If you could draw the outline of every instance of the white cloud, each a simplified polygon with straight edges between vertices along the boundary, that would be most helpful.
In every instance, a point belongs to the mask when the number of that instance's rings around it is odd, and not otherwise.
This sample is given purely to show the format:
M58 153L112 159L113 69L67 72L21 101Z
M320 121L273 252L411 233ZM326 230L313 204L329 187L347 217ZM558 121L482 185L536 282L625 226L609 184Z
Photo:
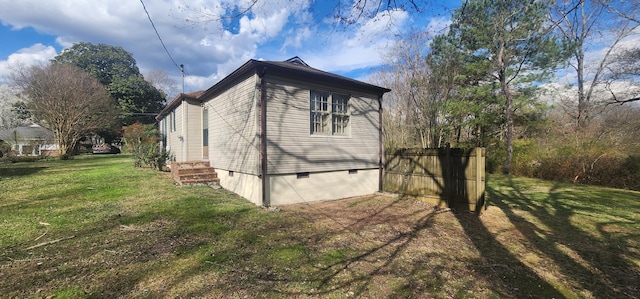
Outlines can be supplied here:
M619 32L603 30L602 32L598 32L594 31L585 41L584 48L584 77L586 82L592 81L597 71L601 69L600 79L608 72L607 67L607 63L612 61L615 57L616 53L633 48L637 48L640 41L640 28L635 28L635 30L626 35L626 36L616 43L616 41L619 37ZM576 70L570 67L558 73L558 81L567 84L576 84L577 80ZM575 59L571 56L571 61L575 66ZM604 61L604 69L600 68L606 56L606 61ZM607 54L612 46L614 47L611 53Z
M381 13L375 17L364 22L356 31L353 38L344 42L348 46L352 46L360 44L364 42L373 43L378 43L382 40L392 39L399 34L404 24L408 18L408 13L405 11L395 10L393 11L386 11Z
M332 35L322 42L315 43L304 52L301 57L313 67L332 72L347 72L358 69L367 69L384 64L383 54L383 50L397 39L408 20L408 14L404 11L397 10L390 12L382 12L377 16L357 26L353 28L351 34L345 33L342 35Z
M449 17L436 17L431 19L426 28L427 33L432 37L437 35L444 34L448 29L451 24L451 18Z
M7 76L9 76L13 68L23 66L27 67L36 64L47 62L57 55L56 49L51 46L47 46L40 44L36 44L28 48L23 48L8 56L7 60L0 61L0 83L6 80Z
M157 69L164 69L175 78L179 79L180 73L165 51L139 1L129 1L107 0L103 1L81 0L70 1L62 0L39 1L35 0L8 1L0 0L0 5L4 8L0 12L0 20L16 29L29 26L40 32L55 36L57 45L68 47L77 42L103 43L122 47L133 54L142 72ZM219 65L233 64L238 65L243 62L237 60L254 54L259 43L278 34L286 22L288 11L279 10L272 14L247 18L241 33L234 33L221 30L226 9L237 4L233 1L191 1L188 7L181 1L145 1L145 5L164 43L176 64L184 64L190 75L203 78L194 82L206 81L219 72ZM191 89L201 89L209 86L187 86ZM53 49L53 45L46 45Z
M286 23L290 13L286 9L282 9L266 17L256 17L252 19L246 16L241 17L240 22L240 34L250 34L255 36L256 40L261 40L264 38L271 38L276 36L282 29Z
M285 51L287 47L300 48L303 46L303 42L308 40L311 38L313 33L311 29L307 27L302 28L298 28L294 30L289 30L285 42L283 43L282 50Z
M596 85L593 91L591 101L594 103L606 103L614 101L614 96L620 100L636 97L640 95L640 89L636 82L625 80L611 83L610 85L600 84ZM557 82L553 82L542 85L540 99L550 104L556 104L573 109L577 109L578 95L578 90L577 86L562 84ZM591 86L588 82L584 88L588 88Z
M366 69L383 63L380 52L402 29L408 21L408 13L400 10L379 13L372 19L364 18L343 32L334 32L331 24L321 23L328 11L316 11L310 5L320 5L310 0L279 0L259 1L252 6L253 0L234 1L230 0L166 0L143 1L167 49L174 61L169 58L150 23L140 1L102 0L47 0L0 0L0 22L17 30L28 27L55 37L55 44L38 44L26 47L34 53L17 52L3 60L1 72L9 61L18 57L35 60L39 49L46 61L56 55L54 47L68 47L77 42L103 43L122 47L133 54L142 73L157 69L163 69L176 80L180 81L180 71L176 65L184 64L186 73L185 83L188 91L207 88L251 58L262 57L268 60L281 60L298 55L315 67L328 71L348 72L357 69ZM250 7L249 13L237 19L227 19L222 17L233 15Z

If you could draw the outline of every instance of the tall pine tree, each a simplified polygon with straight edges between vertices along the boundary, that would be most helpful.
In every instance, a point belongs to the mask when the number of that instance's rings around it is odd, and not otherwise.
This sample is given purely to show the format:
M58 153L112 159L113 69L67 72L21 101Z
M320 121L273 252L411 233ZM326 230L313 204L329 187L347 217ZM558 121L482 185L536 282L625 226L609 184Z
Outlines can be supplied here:
M471 0L455 11L445 42L449 44L448 49L456 51L455 56L457 60L465 65L465 72L460 74L466 78L458 84L485 86L494 86L496 89L494 93L499 96L501 105L505 131L506 154L502 173L509 174L513 155L515 111L518 106L514 101L533 99L521 96L524 89L529 90L545 80L557 64L566 60L562 44L553 36L549 34L550 30L547 22L548 1L488 0Z

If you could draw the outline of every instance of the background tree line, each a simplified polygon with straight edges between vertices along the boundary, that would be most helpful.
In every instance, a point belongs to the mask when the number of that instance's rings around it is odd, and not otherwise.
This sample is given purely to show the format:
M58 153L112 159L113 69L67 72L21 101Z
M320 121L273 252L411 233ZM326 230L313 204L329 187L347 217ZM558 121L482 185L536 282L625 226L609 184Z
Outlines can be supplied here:
M585 0L527 1L505 0L468 0L452 13L450 25L442 32L414 31L389 51L389 67L375 74L376 83L392 89L384 101L384 120L385 148L420 147L441 147L447 144L456 147L487 147L489 171L640 189L640 137L638 77L640 50L636 43L640 22L640 1ZM130 53L119 47L79 43L61 53L49 65L30 68L16 73L14 80L22 89L22 101L13 101L11 110L24 113L18 118L35 117L51 126L62 118L44 119L44 114L38 114L33 102L45 96L56 99L53 88L37 90L31 75L41 71L62 71L60 65L71 65L85 72L105 88L117 116L116 125L103 123L103 134L136 121L153 123L153 114L161 109L165 99L163 92L144 79ZM431 7L426 0L403 0L399 1L371 1L378 8L372 11L357 5L348 10L341 9L347 3L338 2L335 13L335 26L349 26L362 18L372 18L381 10L403 9L418 15ZM101 131L97 128L85 127L75 135ZM166 83L162 75L156 75L156 86ZM73 97L63 94L58 99L82 98L91 103L86 96ZM95 85L86 79L87 86Z
M376 82L393 90L384 101L384 129L386 150L408 147L442 147L446 144L456 147L487 147L489 171L531 176L557 180L598 184L640 190L640 117L638 80L640 67L640 48L636 43L639 30L638 1L574 0L544 1L488 0L470 0L454 11L448 28L443 32L414 31L389 51L389 67L375 74Z
M2 125L9 127L28 121L36 121L54 131L57 137L60 158L67 158L74 154L81 139L94 135L99 135L108 143L121 138L123 126L128 126L135 123L154 124L156 114L163 108L166 101L166 94L151 82L146 80L140 72L132 55L120 47L103 44L77 43L61 52L48 63L26 67L16 67L11 75L12 87L3 87L2 97L6 107L2 107L3 120ZM159 71L154 71L149 76L155 83L166 87L175 84Z

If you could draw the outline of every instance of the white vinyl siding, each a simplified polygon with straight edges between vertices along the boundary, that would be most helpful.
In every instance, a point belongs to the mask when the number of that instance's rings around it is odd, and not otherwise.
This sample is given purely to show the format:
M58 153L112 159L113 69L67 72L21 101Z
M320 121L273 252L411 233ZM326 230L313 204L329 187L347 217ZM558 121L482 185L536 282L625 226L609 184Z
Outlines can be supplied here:
M208 110L209 146L209 159L213 168L224 170L259 175L259 159L258 120L257 101L259 101L259 93L257 87L258 78L254 74L240 79L229 88L220 94L205 100L205 106Z
M186 109L187 125L184 138L185 140L187 156L184 158L188 161L195 160L200 160L203 158L202 149L202 108L198 102L186 101L182 103L186 105Z
M379 155L379 131L377 95L360 93L348 90L342 90L331 86L315 85L305 82L288 80L267 75L267 136L268 174L293 174L303 172L317 172L356 169L372 169L378 167ZM310 133L309 125L310 121L310 90L328 90L340 94L351 95L349 99L350 114L349 121L349 134L343 136L319 135Z
M174 110L169 113L165 117L168 121L169 130L167 133L167 147L174 156L177 162L183 161L184 155L181 151L182 149L181 147L182 143L179 137L181 133L182 105L178 105ZM177 124L176 125L175 130L173 127L173 123Z

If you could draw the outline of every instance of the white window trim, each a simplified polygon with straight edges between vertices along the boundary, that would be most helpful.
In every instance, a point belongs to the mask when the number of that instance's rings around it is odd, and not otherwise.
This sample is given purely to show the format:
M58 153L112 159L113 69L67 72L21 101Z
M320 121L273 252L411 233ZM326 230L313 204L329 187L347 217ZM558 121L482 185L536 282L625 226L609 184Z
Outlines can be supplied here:
M310 135L321 136L350 137L351 133L351 96L348 94L337 92L332 92L312 89L310 92ZM317 113L327 114L328 118L326 121L326 131L316 131L316 123L314 118ZM339 113L334 110L334 95L344 97L346 101L345 113ZM326 110L322 109L323 107L316 109L316 105L314 101L314 94L326 94L327 96ZM344 132L337 132L334 124L336 120L336 117L346 117L346 124L343 124Z

